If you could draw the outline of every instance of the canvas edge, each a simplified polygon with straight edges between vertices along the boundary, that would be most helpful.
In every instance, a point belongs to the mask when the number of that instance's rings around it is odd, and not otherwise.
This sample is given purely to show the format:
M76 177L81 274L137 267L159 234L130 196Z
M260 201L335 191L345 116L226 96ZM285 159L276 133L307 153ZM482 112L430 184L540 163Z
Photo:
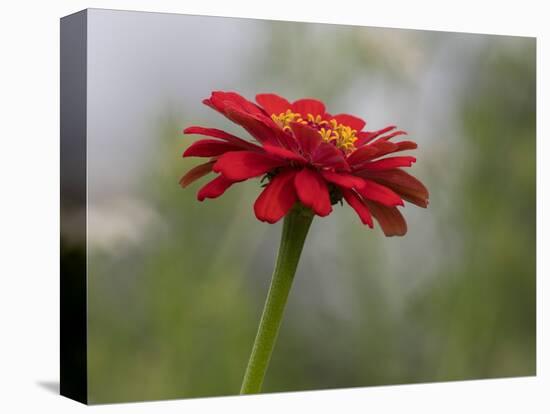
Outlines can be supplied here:
M60 389L61 395L85 404L88 402L87 359L87 193L87 104L87 10L83 10L60 19ZM81 244L79 249L71 250L64 239L68 225ZM85 214L69 215L68 211L86 212Z

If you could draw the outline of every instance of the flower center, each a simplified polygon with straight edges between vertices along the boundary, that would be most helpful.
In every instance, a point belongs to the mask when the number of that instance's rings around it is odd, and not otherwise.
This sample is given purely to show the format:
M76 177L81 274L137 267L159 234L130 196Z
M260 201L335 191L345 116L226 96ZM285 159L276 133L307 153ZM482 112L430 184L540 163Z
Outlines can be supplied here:
M341 150L347 153L352 151L356 148L354 144L357 139L356 135L357 131L348 126L338 123L335 119L327 120L322 119L320 115L314 116L308 113L304 118L300 113L292 112L289 108L287 111L278 115L272 114L271 117L284 131L290 131L290 122L296 122L307 125L314 128L319 131L323 141L334 145Z

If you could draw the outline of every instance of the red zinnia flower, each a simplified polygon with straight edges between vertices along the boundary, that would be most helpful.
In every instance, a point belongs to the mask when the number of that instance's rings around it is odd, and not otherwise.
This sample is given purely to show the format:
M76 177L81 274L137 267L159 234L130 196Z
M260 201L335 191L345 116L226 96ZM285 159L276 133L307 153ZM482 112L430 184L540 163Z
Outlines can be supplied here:
M346 114L330 115L322 102L314 99L301 99L292 103L275 94L260 94L256 96L256 104L233 92L213 92L210 98L202 102L246 129L258 143L244 140L221 130L194 126L185 129L184 134L200 134L211 138L196 141L184 152L183 156L207 157L209 161L190 170L180 181L182 188L212 171L219 175L199 190L198 200L220 197L232 184L252 178L263 176L270 180L253 205L258 220L274 223L284 217L298 201L320 216L327 216L332 210L332 205L344 199L357 213L363 224L373 227L372 215L377 220L386 236L405 235L408 226L396 206L403 206L405 200L421 207L428 206L428 191L422 183L400 168L409 167L417 160L411 156L383 156L418 147L413 141L389 142L393 138L407 133L391 126L375 131L362 131L366 123L358 117Z

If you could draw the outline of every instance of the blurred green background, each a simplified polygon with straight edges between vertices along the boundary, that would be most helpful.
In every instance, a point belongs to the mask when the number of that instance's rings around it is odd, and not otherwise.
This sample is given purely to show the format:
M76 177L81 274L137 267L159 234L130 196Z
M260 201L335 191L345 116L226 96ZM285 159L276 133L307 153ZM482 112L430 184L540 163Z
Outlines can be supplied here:
M534 375L536 370L535 287L535 39L528 38L213 18L96 10L90 17L89 36L88 240L89 390L91 403L238 394L267 291L279 241L281 223L270 225L257 221L251 208L260 188L254 180L232 187L222 198L199 203L194 196L204 180L182 191L178 178L200 160L181 158L181 153L197 137L180 134L187 125L218 127L248 137L243 131L199 102L213 90L235 90L250 98L260 92L275 92L292 99L310 96L325 100L331 113L349 112L367 119L367 130L396 124L418 143L417 163L410 171L430 189L430 206L426 210L408 204L403 210L410 227L405 238L385 238L379 228L365 228L350 208L337 206L329 218L315 218L304 250L263 391L272 392Z

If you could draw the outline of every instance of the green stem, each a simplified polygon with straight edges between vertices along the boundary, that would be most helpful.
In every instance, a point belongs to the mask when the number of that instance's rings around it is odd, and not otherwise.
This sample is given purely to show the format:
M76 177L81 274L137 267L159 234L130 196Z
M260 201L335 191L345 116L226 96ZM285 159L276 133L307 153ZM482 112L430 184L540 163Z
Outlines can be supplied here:
M283 228L277 260L268 294L257 333L240 392L242 394L252 394L260 392L264 378L276 340L286 304L303 247L313 216L310 210L296 205L285 218Z

